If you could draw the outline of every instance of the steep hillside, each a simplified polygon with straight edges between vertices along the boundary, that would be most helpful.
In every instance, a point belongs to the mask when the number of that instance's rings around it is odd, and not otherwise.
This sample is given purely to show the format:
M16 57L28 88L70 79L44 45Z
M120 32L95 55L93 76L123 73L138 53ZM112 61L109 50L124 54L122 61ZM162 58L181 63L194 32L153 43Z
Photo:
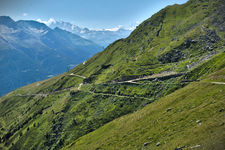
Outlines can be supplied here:
M224 5L223 1L212 1L210 0L198 1L193 0L184 5L179 5L169 6L142 23L127 39L121 39L107 47L106 50L96 55L87 61L85 65L81 64L72 71L77 74L82 74L88 77L92 81L98 83L118 79L123 79L132 76L147 75L167 71L186 72L193 68L203 61L209 58L220 51L224 45L224 19ZM106 68L101 66L108 66Z
M10 17L2 16L0 18L0 56L1 54L0 63L0 73L1 77L0 81L1 85L0 90L0 96L9 92L19 87L38 81L48 78L48 76L54 76L67 71L70 66L74 66L86 60L96 53L102 50L102 48L96 44L90 41L68 32L57 28L53 30L48 27L44 24L34 21L20 21L14 22Z
M128 38L119 40L113 43L104 50L71 70L61 75L45 81L38 82L16 90L8 94L0 99L0 128L1 142L0 147L7 149L60 149L70 144L74 141L83 148L83 137L80 144L76 140L85 135L84 139L86 139L98 149L98 145L88 138L95 134L101 135L102 129L95 130L109 122L124 115L140 110L141 111L157 105L159 99L174 92L178 93L182 92L185 95L193 93L198 86L200 94L202 93L201 89L214 89L210 98L218 94L218 100L222 99L217 91L224 90L223 85L208 83L201 84L197 81L205 79L209 74L225 68L225 36L224 15L225 5L223 0L191 0L183 5L168 6L141 24ZM214 78L215 82L224 79L222 74ZM107 150L105 145L101 144L104 140L99 137L100 141L99 146ZM160 134L155 134L155 139L160 141ZM112 146L115 145L116 140L112 139ZM161 143L167 141L166 137L162 139ZM174 101L170 96L162 99L170 99ZM208 116L204 115L207 118L198 120L206 121ZM179 109L171 106L173 111ZM105 132L107 139L110 133ZM144 141L136 142L137 146ZM112 132L118 130L112 127ZM174 103L178 106L181 107L180 103ZM211 107L204 106L211 111ZM142 110L140 109L148 105L150 105ZM158 106L160 111L164 108ZM88 135L87 134L96 130L92 134ZM142 136L137 132L137 137ZM187 103L185 99L181 103ZM155 115L161 115L164 111ZM195 94L192 99L196 99ZM188 91L189 88L194 91ZM177 125L183 126L183 123ZM201 141L200 137L197 141Z
M224 115L225 107L224 109L225 103L224 99L225 97L225 69L222 69L199 82L195 82L155 102L136 112L117 119L107 124L93 132L82 137L77 140L65 149L83 150L108 149L106 150L115 149L131 149L129 150L144 149L153 150L160 149L177 150L188 149L211 150L220 150L225 149L225 119Z

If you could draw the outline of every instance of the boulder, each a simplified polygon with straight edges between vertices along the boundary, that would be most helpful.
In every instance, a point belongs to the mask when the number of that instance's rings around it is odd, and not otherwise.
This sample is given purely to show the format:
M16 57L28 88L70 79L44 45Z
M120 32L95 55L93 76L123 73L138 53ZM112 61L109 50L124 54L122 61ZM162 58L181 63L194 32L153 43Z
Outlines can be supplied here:
M171 108L167 108L167 112L171 111L173 109Z
M150 142L146 142L145 144L144 142L144 146L146 146L150 144Z
M161 143L159 141L156 145L156 146L160 146Z

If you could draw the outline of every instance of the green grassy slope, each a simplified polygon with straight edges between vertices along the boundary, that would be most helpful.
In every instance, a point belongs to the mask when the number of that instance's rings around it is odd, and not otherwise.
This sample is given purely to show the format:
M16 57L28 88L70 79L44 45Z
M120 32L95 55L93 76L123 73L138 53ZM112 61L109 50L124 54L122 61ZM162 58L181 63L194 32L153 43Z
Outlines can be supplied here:
M207 78L199 82L192 83L185 87L165 97L164 97L140 110L132 114L127 115L117 119L105 125L99 129L80 138L71 145L64 149L90 150L93 149L149 149L155 150L156 149L174 149L179 147L183 147L183 149L189 149L197 145L201 146L195 149L220 150L225 148L224 139L225 141L225 120L224 116L225 108L225 85L218 85L210 83L212 81L216 81L225 83L225 68L211 75ZM155 145L160 142L159 146Z
M176 5L167 7L144 22L126 39L119 40L108 47L102 52L97 54L86 62L63 74L54 78L32 84L14 91L0 98L0 149L59 149L71 143L75 140L95 130L109 122L117 118L127 114L132 113L157 100L185 86L193 81L204 79L207 75L225 67L225 46L224 48L225 34L224 15L225 5L222 0L191 0L183 5ZM130 79L140 79L133 83L125 81Z
M138 26L136 30L126 39L119 40L108 47L102 52L89 59L85 64L81 64L70 72L78 74L82 74L88 77L89 81L97 83L118 79L122 79L130 76L141 75L145 75L157 73L164 71L170 71L185 72L198 65L198 63L206 58L211 56L218 52L224 44L224 27L224 23L220 22L224 19L224 3L220 0L206 0L198 1L192 0L183 5L168 6Z

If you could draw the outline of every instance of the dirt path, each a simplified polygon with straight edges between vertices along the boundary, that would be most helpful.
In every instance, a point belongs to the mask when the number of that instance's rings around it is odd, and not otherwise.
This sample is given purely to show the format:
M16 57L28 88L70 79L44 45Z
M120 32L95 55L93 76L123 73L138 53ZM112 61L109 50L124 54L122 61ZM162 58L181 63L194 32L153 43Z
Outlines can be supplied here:
M32 96L45 97L50 94L46 93L44 94L24 94L26 95L19 94L15 95L18 96L23 97Z
M118 84L127 83L140 84L142 83L137 83L137 81L145 80L154 79L152 80L159 78L171 77L175 76L174 77L183 75L183 73L171 72L162 72L164 73L156 74L155 74L148 76L138 78L124 81L114 82L115 83L120 83Z
M139 85L143 83L140 83L136 82L138 81L150 79L153 79L165 77L172 76L177 76L181 75L181 73L171 72L163 72L165 73L150 75L152 76L147 76L140 78L133 79L125 81L118 82L114 82L111 84L117 84L128 83L137 84ZM25 96L30 96L45 97L51 94L59 93L64 91L68 91L74 89L74 87L69 87L71 88L68 88L52 92L47 93L33 94L25 94L27 95L18 94L15 96L27 97ZM90 91L85 91L92 94L96 94L110 96L114 96L124 98L140 98L150 100L149 98L143 97L137 97L121 95L113 94L102 93L98 93ZM200 83L208 83L220 85L225 85L225 82L206 82L202 81L204 82L197 82ZM81 87L85 84L81 83L80 83L77 89L77 90L81 91ZM76 76L85 79L86 77L78 75L72 74L69 75L72 76ZM162 84L178 84L176 83L159 83ZM188 82L191 83L193 82Z
M221 85L225 85L225 82L210 82L213 84Z
M14 95L16 96L24 97L29 96L34 96L41 97L45 97L49 95L58 93L71 90L73 87L69 88L67 88L60 90L52 92L45 93L33 94L23 94L25 95L19 94Z
M80 90L83 85L83 83L80 83L78 87L78 90Z
M75 76L81 78L86 79L86 77L79 75L77 75L72 73L68 75L71 76Z

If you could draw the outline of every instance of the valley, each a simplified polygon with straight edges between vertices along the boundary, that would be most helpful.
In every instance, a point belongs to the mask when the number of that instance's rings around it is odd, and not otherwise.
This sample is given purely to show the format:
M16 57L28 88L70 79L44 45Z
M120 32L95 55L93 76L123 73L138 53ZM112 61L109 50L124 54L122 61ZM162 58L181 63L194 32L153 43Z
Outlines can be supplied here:
M64 73L49 79L33 83L13 91L0 98L0 149L38 149L43 150L74 149L80 150L121 149L178 150L195 149L208 150L215 149L224 150L225 125L224 111L225 85L225 19L224 15L225 7L223 0L190 0L182 5L174 5L166 7L139 25L127 38L118 40L111 44L103 51L96 54L89 59Z
M25 20L13 21L10 17L6 16L0 16L0 56L1 54L0 63L1 63L0 70L1 79L0 80L1 85L0 90L0 96L1 96L17 88L42 80L55 76L69 70L78 64L84 61L103 49L102 47L98 45L93 42L66 31L59 28L52 29L45 25L45 24L30 20Z

